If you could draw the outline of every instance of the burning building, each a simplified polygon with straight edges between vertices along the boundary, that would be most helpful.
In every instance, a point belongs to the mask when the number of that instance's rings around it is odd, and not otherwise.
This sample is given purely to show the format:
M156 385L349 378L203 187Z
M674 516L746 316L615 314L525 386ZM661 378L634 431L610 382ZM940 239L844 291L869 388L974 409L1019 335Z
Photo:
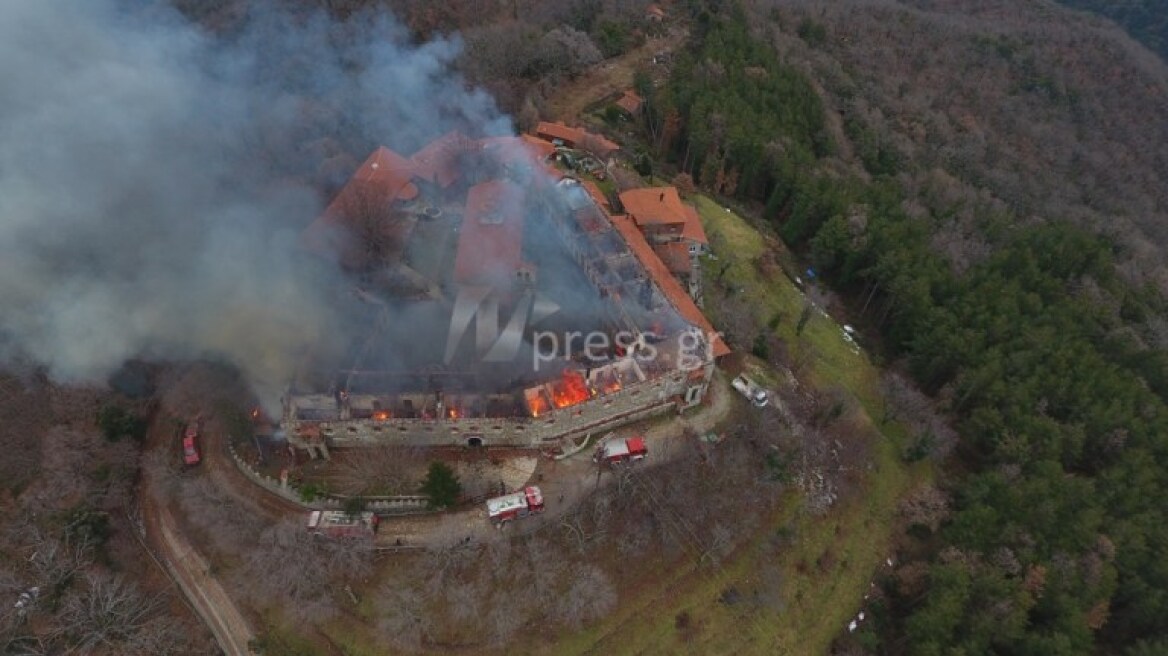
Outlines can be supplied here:
M529 136L474 139L451 132L406 158L384 147L374 152L301 238L306 251L334 259L350 273L351 289L338 291L362 327L350 350L341 354L310 354L284 397L282 426L292 445L326 457L329 448L397 444L539 447L657 414L693 407L706 395L716 358L729 351L629 217L613 214L592 189L559 175L548 163L549 145Z

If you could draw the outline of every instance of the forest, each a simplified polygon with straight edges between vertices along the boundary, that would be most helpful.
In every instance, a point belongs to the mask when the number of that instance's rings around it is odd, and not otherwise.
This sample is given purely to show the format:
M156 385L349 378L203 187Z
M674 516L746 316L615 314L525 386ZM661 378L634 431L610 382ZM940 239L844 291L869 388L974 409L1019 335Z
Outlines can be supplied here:
M1062 4L1072 8L1096 13L1116 22L1127 30L1132 36L1163 57L1168 57L1168 17L1163 10L1163 5L1155 0L1061 0Z
M1163 499L1168 490L1168 348L1156 334L1168 308L1155 276L1132 276L1133 250L1123 235L1099 229L1080 206L1060 215L1041 202L994 193L996 170L980 162L935 158L948 147L942 135L909 143L885 124L896 114L864 102L864 112L852 111L864 93L861 64L831 51L853 18L812 3L796 9L694 3L694 45L678 62L668 85L653 97L650 133L664 155L708 189L757 204L779 234L849 297L853 312L881 339L887 362L908 372L949 414L962 439L940 474L950 498L948 519L938 527L910 526L901 550L910 556L886 582L877 651L917 653L1161 653L1168 648L1168 532ZM1019 42L1015 57L1030 59L1018 93L1040 110L1057 114L1060 103L1075 103L1075 128L1089 130L1097 98L1077 97L1054 78L1041 83L1041 60ZM816 65L843 80L856 84L820 94L805 70ZM922 16L887 3L880 16L920 30ZM969 47L1011 47L1011 35L959 35ZM935 38L958 38L953 28ZM996 153L998 163L1017 154ZM833 134L831 113L841 116ZM1147 193L1162 193L1163 181Z

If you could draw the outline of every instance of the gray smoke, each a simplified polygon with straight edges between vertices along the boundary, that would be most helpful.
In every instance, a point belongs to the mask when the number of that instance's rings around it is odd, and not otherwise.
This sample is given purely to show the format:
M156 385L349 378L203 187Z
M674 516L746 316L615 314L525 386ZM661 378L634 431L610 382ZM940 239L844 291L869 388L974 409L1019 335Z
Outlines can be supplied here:
M478 134L505 134L511 127L485 94L468 90L448 66L458 52L457 41L438 41L415 47L391 17L363 15L340 24L319 15L293 16L270 9L245 16L224 36L211 36L170 10L113 0L40 0L0 3L0 360L31 357L59 381L103 381L128 358L177 359L219 357L240 366L267 404L273 402L306 348L346 340L344 325L329 306L338 288L336 274L296 251L296 234L321 210L320 185L345 177L375 145L383 143L407 153L436 135L455 128Z

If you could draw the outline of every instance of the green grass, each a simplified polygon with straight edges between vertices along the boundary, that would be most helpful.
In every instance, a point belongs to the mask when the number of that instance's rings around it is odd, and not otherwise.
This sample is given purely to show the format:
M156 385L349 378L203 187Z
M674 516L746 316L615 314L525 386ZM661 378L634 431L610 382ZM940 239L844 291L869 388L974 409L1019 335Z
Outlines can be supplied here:
M631 598L622 599L622 608L594 628L570 636L541 651L559 654L822 654L860 607L863 596L891 549L897 502L905 492L931 475L927 464L906 466L900 456L905 435L902 427L892 424L877 427L869 418L880 414L879 371L844 339L840 325L816 311L798 336L795 327L806 300L797 287L775 266L767 276L761 273L756 259L777 246L740 217L702 196L695 201L719 259L710 265L730 264L723 280L760 306L759 317L783 316L774 333L808 362L803 381L823 388L837 386L847 389L859 402L854 423L870 440L872 468L864 477L861 490L833 508L824 518L804 514L800 500L791 494L749 544L741 548L719 571L690 565L679 568ZM759 571L776 567L781 573L780 602L773 607L752 607L748 601L728 606L717 599L731 585L747 596L757 585ZM688 612L690 629L678 630L676 618L682 611ZM763 369L762 376L775 381L780 379L755 360L751 367ZM822 569L816 563L829 551L833 564ZM718 293L708 277L706 294ZM776 547L775 535L791 536Z

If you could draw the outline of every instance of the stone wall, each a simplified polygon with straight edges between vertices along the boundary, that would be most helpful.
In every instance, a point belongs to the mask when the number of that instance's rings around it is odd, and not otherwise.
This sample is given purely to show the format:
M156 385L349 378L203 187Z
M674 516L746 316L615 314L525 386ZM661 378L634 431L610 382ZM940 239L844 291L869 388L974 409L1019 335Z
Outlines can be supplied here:
M395 445L428 446L468 445L489 447L504 446L527 448L558 447L561 441L608 430L652 416L697 405L706 394L714 366L712 362L706 367L694 372L675 370L571 406L550 411L538 417L521 417L502 419L477 418L407 419L399 418L298 421L286 413L284 428L292 446L313 450L315 441L303 437L302 426L311 425L329 448Z
M302 507L305 511L312 510L342 510L349 496L336 494L329 494L306 503L300 496L299 490L292 485L282 486L280 481L258 472L239 455L233 445L229 445L230 454L237 468L253 482L266 490ZM428 497L417 495L405 495L388 497L362 497L365 502L365 509L381 515L390 514L406 514L427 512Z

